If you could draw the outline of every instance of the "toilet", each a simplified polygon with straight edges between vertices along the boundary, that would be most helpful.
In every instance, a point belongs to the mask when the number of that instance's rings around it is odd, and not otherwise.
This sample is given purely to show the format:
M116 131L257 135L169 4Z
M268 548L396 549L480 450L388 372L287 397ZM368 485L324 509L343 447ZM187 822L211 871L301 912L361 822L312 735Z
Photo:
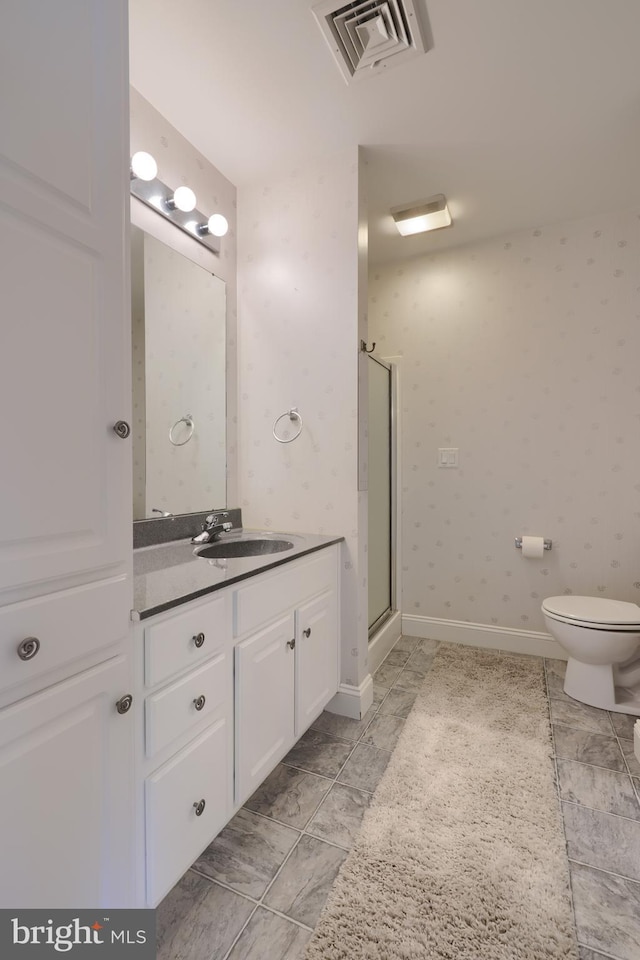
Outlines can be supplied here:
M541 605L546 629L569 654L563 691L571 698L602 709L640 716L640 606L630 602L599 598L567 595L545 599Z

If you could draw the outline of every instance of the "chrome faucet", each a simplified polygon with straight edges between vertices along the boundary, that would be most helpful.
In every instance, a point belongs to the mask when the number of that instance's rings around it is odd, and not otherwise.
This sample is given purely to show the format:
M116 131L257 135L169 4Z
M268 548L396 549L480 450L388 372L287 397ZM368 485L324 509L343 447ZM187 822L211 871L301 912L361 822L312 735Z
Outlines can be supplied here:
M201 543L212 542L218 539L222 533L230 531L233 527L232 522L221 522L223 518L228 516L228 512L224 512L220 514L211 514L205 518L205 522L202 526L202 533L192 538L192 543Z

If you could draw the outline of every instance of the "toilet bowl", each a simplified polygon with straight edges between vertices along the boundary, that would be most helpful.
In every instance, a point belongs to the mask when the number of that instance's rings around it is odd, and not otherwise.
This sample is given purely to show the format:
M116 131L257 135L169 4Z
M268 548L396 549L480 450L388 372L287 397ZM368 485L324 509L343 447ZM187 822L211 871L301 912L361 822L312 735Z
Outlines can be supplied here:
M640 607L634 603L600 598L573 596L560 596L545 599L542 604L542 612L547 629L569 655L563 691L572 698L598 708L640 716Z

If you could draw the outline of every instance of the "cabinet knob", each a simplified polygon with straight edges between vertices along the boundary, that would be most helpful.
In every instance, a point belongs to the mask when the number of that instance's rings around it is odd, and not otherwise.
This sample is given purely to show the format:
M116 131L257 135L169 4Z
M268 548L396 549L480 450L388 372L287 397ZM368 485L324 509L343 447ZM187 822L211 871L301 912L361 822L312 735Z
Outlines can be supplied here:
M131 434L131 429L127 421L119 420L114 424L113 429L117 436L122 439L126 439Z
M311 634L311 627L309 627L304 630L303 631L303 635L308 638Z
M201 816L205 808L206 802L205 804L205 799L202 799L198 802L194 802L193 805L195 812L196 816Z
M205 705L206 699L204 695L201 695L192 701L197 711L201 711Z
M16 649L20 660L27 661L33 658L38 652L40 648L40 642L38 638L31 636L22 640Z
M287 642L287 647L289 647L292 651L295 647L295 638L288 641Z
M192 638L195 645L198 648L202 647L205 641L205 634L202 632L200 632Z
M128 694L121 697L115 704L118 714L126 714L132 706L133 698L131 694Z

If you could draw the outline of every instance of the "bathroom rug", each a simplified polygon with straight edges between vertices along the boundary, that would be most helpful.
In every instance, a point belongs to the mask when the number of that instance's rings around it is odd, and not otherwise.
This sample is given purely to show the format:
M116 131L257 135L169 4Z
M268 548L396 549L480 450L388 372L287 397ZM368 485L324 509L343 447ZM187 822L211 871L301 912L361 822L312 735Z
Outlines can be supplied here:
M441 644L352 848L338 876L304 957L312 960L578 960L564 837L555 785L548 711L541 658L519 657L459 645Z

